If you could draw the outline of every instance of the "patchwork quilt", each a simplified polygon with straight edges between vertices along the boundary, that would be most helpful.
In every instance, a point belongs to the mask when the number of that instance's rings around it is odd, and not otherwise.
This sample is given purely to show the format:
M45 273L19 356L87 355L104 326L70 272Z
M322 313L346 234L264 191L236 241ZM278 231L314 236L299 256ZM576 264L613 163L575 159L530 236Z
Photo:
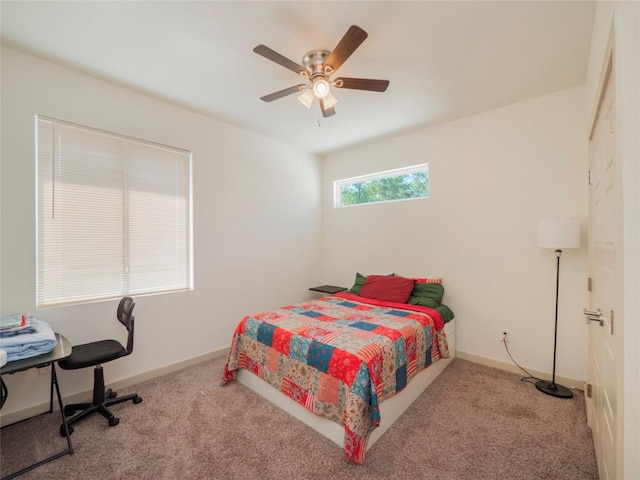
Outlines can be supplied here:
M367 442L372 430L380 424L379 403L403 390L414 376L440 358L448 358L449 354L441 316L436 310L427 307L378 301L343 293L299 304L286 306L276 310L245 317L237 326L223 374L223 385L235 379L237 370L241 367L252 372L315 414L328 418L345 427L344 452L347 458L357 463L364 463Z

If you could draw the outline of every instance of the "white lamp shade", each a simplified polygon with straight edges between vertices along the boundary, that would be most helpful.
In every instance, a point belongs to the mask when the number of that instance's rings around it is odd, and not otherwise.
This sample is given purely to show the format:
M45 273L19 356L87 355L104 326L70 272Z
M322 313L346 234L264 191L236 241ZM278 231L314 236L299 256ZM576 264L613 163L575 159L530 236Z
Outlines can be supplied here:
M323 100L323 104L325 109L328 109L334 106L338 103L338 100L329 92L325 98Z
M543 248L563 249L570 248L580 248L580 220L576 218L541 218L538 222L538 247Z
M310 88L306 88L303 92L298 98L307 108L311 108L314 98L315 98L313 92Z

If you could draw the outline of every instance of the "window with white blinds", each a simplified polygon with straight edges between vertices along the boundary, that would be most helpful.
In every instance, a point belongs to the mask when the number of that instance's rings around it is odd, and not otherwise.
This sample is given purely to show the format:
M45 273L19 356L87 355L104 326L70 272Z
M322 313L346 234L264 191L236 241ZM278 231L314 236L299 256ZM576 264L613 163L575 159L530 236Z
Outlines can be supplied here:
M189 152L43 117L36 117L37 155L37 307L47 307L138 295L193 289L191 202L191 156Z

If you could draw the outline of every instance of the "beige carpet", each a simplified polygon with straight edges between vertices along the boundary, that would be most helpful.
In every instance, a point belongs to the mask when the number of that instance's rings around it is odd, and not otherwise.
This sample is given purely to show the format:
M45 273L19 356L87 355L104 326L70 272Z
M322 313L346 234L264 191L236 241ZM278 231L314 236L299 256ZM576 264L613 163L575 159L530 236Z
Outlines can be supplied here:
M587 427L582 392L569 400L551 397L537 391L532 384L521 382L518 375L456 359L369 451L364 465L354 465L343 457L342 450L333 443L238 383L219 387L224 359L216 359L146 382L121 394L136 392L145 399L139 406L128 403L113 408L121 423L111 429L102 417L95 416L76 425L73 437L75 455L61 458L25 474L19 479L83 479L271 479L275 480L332 479L475 479L598 479L591 435ZM59 414L43 415L0 431L1 475L5 476L38 458L63 449L66 443L59 435Z

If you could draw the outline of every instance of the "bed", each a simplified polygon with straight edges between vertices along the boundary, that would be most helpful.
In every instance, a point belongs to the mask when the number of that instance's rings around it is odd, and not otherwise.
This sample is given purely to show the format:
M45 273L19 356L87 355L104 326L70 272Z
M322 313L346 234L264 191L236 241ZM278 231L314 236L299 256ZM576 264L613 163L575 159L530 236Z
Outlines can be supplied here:
M243 318L236 328L222 379L223 385L236 379L326 436L344 449L345 457L357 463L363 463L366 451L451 361L453 348L450 342L455 336L453 319L445 324L453 315L443 315L439 302L429 300L430 307L415 301L408 303L419 288L444 289L440 286L419 286L415 278L404 284L401 296L389 295L389 285L402 283L385 276L362 277L348 292L320 298ZM369 288L379 277L385 277L373 291ZM377 294L376 288L382 288L383 294Z

